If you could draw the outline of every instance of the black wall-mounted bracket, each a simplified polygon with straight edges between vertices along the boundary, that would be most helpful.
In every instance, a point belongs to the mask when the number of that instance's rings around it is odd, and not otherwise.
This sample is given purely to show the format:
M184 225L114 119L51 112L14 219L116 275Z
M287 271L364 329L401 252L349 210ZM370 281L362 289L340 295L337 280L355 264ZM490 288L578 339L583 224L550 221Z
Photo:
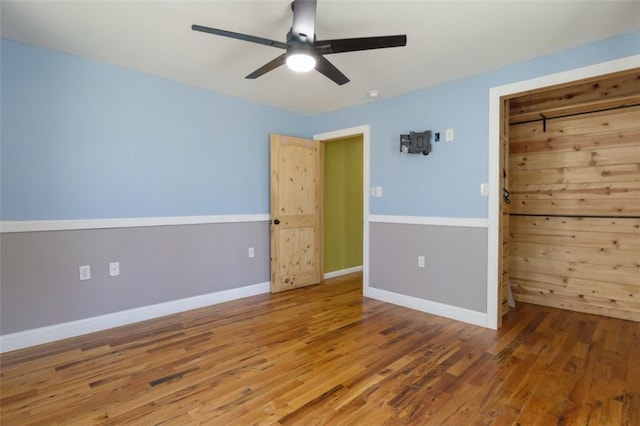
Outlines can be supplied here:
M424 155L428 155L431 151L431 145L430 141L431 137L431 131L426 131L422 132L411 132L408 134L400 134L400 152L406 154L417 154L421 153Z

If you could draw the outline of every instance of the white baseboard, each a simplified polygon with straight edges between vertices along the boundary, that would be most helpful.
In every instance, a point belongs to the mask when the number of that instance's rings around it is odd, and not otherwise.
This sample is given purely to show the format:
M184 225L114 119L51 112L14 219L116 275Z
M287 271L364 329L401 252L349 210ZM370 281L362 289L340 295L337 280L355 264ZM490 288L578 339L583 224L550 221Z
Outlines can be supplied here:
M324 274L324 279L328 279L337 277L363 271L363 266L361 265L359 266L353 267L341 270L329 272Z
M0 336L0 353L6 352L90 333L185 311L265 293L270 292L270 283L266 282L237 288L151 305L65 323L59 324L18 332Z
M487 324L487 314L480 312L419 298L370 287L364 287L364 296L385 302L397 305L431 314L440 316L471 324L489 328Z
M137 308L60 324L23 331L0 336L0 353L11 351L104 330L137 322L160 317L255 295L266 293L270 292L270 282L266 282L248 286ZM480 326L487 327L487 315L483 313L375 288L365 287L364 296L416 310ZM361 271L363 267L355 267L325 274L325 278L330 278Z

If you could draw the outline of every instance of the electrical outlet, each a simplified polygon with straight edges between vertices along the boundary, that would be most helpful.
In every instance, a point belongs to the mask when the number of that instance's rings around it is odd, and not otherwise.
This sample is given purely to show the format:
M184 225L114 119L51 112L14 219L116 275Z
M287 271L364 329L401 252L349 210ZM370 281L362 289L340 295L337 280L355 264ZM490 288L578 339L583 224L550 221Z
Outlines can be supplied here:
M248 257L250 258L254 258L255 256L255 252L254 247L249 247L248 250Z
M377 197L382 197L383 195L383 193L382 186L378 186L375 188L376 196Z
M418 267L421 268L425 268L425 256L418 256Z
M82 265L84 266L79 266L79 277L80 281L86 280L90 280L91 278L91 274L90 265Z
M120 272L120 267L119 262L110 262L109 265L109 274L111 277L118 276L119 276Z

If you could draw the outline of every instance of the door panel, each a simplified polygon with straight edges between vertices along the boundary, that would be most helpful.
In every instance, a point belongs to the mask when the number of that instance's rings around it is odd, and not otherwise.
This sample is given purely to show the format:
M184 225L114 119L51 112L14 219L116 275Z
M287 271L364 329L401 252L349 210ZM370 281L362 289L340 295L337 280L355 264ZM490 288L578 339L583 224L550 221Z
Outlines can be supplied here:
M270 146L271 170L271 292L278 292L320 283L322 277L322 238L322 175L323 145L318 141L273 134Z

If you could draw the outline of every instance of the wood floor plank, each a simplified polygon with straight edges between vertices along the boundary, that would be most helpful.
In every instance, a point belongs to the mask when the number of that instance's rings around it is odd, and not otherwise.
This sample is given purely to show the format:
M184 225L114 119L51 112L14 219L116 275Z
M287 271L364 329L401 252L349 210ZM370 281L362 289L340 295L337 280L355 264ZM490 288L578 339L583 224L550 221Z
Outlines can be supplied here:
M573 424L640 425L640 323L520 303L504 317L502 330L493 331L362 297L361 273L325 281L320 285L272 295L265 294L0 355L0 422L4 425L271 425L448 425Z

